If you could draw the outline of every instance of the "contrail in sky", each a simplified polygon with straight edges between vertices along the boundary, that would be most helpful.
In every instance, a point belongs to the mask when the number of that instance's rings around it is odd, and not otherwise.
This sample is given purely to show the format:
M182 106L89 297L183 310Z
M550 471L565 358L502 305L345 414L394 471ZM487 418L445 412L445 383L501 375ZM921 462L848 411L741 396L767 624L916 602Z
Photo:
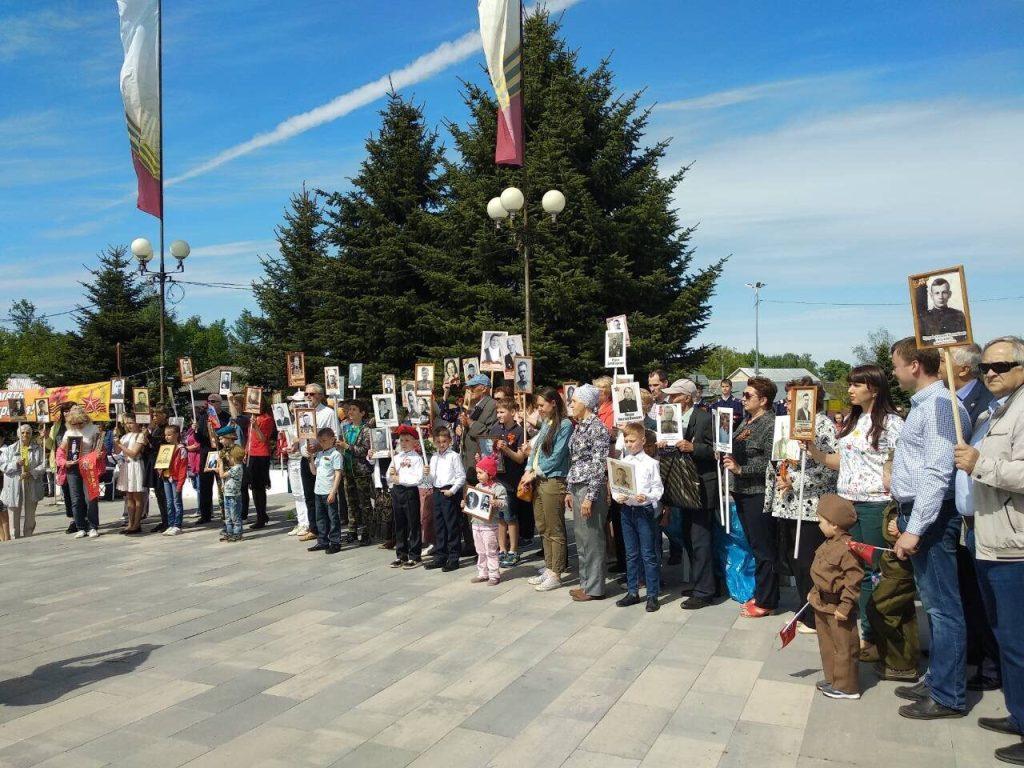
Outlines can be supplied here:
M231 161L266 147L283 142L312 129L342 117L385 96L393 85L396 90L422 82L481 51L479 31L472 31L453 41L446 42L401 68L338 96L325 104L282 121L272 130L258 134L250 139L227 149L178 176L165 180L165 186L171 186L203 175ZM549 0L543 4L549 10L555 12L572 7L583 0Z

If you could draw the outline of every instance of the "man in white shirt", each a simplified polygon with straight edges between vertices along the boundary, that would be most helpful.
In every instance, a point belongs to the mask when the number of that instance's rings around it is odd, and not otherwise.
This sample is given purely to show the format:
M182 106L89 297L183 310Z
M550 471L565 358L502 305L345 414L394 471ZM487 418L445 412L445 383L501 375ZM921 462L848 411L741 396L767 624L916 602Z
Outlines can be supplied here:
M316 430L329 428L337 435L341 434L341 425L335 410L326 404L324 390L318 383L311 383L305 386L305 396L311 407L315 409ZM306 502L307 510L315 510L315 479L307 460L300 463L300 470L303 492ZM338 494L334 503L338 507L339 516L344 524L347 520L347 508L343 494ZM310 446L307 441L301 441L298 447L301 455L305 460L315 455L317 448L313 445L313 452L309 450ZM310 515L309 520L309 534L317 535L315 516Z
M425 565L426 569L441 568L444 573L458 569L461 550L462 526L462 513L460 507L462 491L466 481L466 474L461 456L451 448L452 440L448 427L439 426L434 431L434 441L437 451L430 459L428 474L433 490L433 508L435 537L432 562Z

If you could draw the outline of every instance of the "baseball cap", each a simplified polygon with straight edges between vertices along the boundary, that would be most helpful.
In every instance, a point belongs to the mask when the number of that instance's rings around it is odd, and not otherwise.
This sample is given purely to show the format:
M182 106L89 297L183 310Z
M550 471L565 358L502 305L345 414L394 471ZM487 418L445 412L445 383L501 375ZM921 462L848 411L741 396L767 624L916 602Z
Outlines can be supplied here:
M668 387L661 390L663 394L672 395L685 394L695 398L697 392L697 387L690 379L678 379Z

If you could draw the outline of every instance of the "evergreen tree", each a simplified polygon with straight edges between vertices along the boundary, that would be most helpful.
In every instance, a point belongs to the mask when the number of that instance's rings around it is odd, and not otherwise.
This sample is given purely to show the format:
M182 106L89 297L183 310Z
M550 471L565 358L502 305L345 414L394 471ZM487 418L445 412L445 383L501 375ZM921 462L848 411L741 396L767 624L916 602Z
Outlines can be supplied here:
M72 331L74 375L78 383L101 381L117 373L116 344L121 343L122 372L128 376L140 376L134 383L138 385L143 381L154 383L158 380L159 352L159 303L153 290L134 269L126 245L107 246L99 256L99 267L89 270L93 280L81 283L85 291L86 303L77 309L77 330Z
M317 325L317 348L328 350L340 360L364 363L365 390L376 391L380 373L394 373L410 379L415 361L429 358L444 342L452 310L449 295L461 278L435 246L438 210L444 199L443 182L437 173L444 153L436 134L427 127L420 107L392 92L381 114L381 131L366 141L367 156L347 193L330 195L326 209L327 237L335 252L329 261L329 269L315 294L327 321Z
M168 323L167 358L172 373L177 371L176 362L179 357L191 357L195 373L201 372L218 365L229 365L234 363L235 340L225 320L216 320L206 326L199 316L191 316L182 323L171 319Z
M559 25L542 9L526 19L524 61L525 169L498 169L493 160L497 108L488 88L466 83L464 100L471 114L468 126L449 125L460 158L446 167L452 195L444 214L443 264L457 272L441 285L452 310L444 319L442 337L451 340L433 354L464 354L479 347L480 332L488 327L523 332L523 265L505 231L496 230L484 211L487 201L511 184L523 188L533 226L531 242L532 348L539 380L555 382L566 377L585 378L603 371L604 318L627 313L632 343L628 365L633 370L658 365L675 368L698 366L709 350L692 344L709 319L709 301L722 268L722 261L692 272L691 230L680 225L672 199L686 169L664 178L658 172L668 143L642 144L650 111L639 108L640 94L616 95L609 60L588 72L560 36ZM541 194L556 187L565 193L569 205L554 224L548 221L540 206Z
M881 368L887 377L892 398L895 405L902 409L910 409L910 395L901 389L894 375L890 348L897 341L886 328L881 328L869 333L866 343L855 346L852 350L858 365L874 364Z
M323 227L324 219L317 196L303 188L301 192L293 196L283 224L275 229L280 255L260 258L265 277L253 283L254 294L260 310L259 315L245 311L236 326L244 328L243 338L239 340L238 364L246 369L248 382L281 390L286 384L285 354L292 351L306 352L307 381L317 381L322 377L316 371L336 360L329 347L322 346L323 328L331 325L331 317L320 304L323 281L328 273Z
M52 386L66 382L71 368L72 358L67 334L56 332L46 319L37 315L35 304L23 299L12 304L9 316L12 327L8 329L0 329L0 385L13 373L26 374L44 386Z

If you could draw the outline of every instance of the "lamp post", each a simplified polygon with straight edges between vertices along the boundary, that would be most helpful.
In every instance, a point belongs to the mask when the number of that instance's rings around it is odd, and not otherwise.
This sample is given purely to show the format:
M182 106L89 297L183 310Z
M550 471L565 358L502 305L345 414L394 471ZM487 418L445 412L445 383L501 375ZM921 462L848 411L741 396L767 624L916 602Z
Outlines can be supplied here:
M524 192L515 187L509 187L502 192L500 196L492 198L487 205L487 213L495 223L496 227L500 229L502 221L508 220L515 242L516 248L523 260L524 276L524 306L525 316L524 349L527 355L531 354L531 316L530 293L529 250L530 225ZM544 211L550 215L553 223L566 206L566 198L560 190L550 190L542 196L541 204ZM521 224L517 225L516 216L522 211Z
M160 302L160 319L159 323L160 345L159 367L160 373L160 392L162 398L164 385L165 365L165 292L166 283L173 280L170 275L183 272L185 259L190 255L190 246L185 240L175 240L170 245L170 253L177 263L176 268L169 272L165 268L164 254L161 247L159 266L159 271L148 270L148 265L154 256L153 248L149 240L145 238L137 238L131 242L131 250L139 264L139 274L144 275L150 275L154 281L159 284Z
M760 291L766 284L762 282L758 281L754 283L746 283L746 287L753 289L755 294L755 376L759 376L759 317Z

